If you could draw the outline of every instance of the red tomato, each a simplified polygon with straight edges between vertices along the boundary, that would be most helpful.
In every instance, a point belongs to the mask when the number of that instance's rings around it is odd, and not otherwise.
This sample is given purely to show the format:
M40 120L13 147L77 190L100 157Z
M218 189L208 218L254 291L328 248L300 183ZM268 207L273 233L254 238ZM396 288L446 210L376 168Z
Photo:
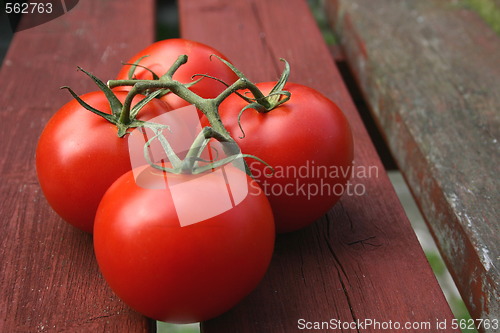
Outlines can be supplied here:
M184 84L191 83L200 77L191 77L196 74L204 74L215 77L229 84L235 82L238 78L233 71L218 59L209 57L212 55L216 55L226 60L228 59L218 51L207 45L193 41L184 39L166 39L152 44L132 57L127 63L132 64L142 57L147 55L148 56L140 60L139 64L148 68L154 72L159 76L165 74L172 64L176 61L179 56L184 54L188 56L188 61L177 70L173 77L176 80ZM204 78L189 89L204 98L214 98L223 91L226 87L225 85L212 79ZM190 104L172 93L170 93L160 98L166 102L174 109ZM143 68L137 67L134 73L134 77L138 79L153 79L152 73ZM124 65L115 79L122 80L128 79L129 65ZM131 87L120 87L119 89L129 90Z
M103 276L115 293L127 304L142 314L157 320L176 323L198 322L212 318L226 312L254 289L265 274L271 259L274 246L275 229L271 210L267 198L259 191L254 190L256 185L244 172L232 166L227 165L212 172L197 175L187 174L167 174L150 167L135 169L119 178L104 195L96 216L94 234L94 245L96 257ZM243 179L243 184L231 184L235 178Z
M101 117L83 108L76 100L72 100L55 113L46 126L40 137L36 152L36 168L39 181L45 197L54 210L65 220L76 227L87 232L92 232L95 214L101 198L109 186L120 176L132 168L129 156L127 135L121 139L117 135L117 127ZM170 110L166 104L159 100L153 100L140 111L138 119L145 120L161 115ZM104 113L111 113L109 103L102 92L91 92L80 97L89 104ZM125 100L126 92L117 92L116 95L121 102ZM145 96L136 96L134 104Z
M342 194L350 174L353 157L353 139L348 121L337 105L315 90L301 85L289 83L283 88L291 93L290 100L267 113L260 113L253 109L246 110L241 117L241 125L246 135L243 139L238 138L243 135L237 121L238 112L248 104L234 93L220 105L220 116L225 126L241 148L242 153L254 155L262 159L274 168L274 175L268 175L272 170L261 163L251 159L247 160L253 174L264 192L268 195L274 214L277 232L281 233L297 230L308 225L326 213L338 200ZM257 84L258 88L266 95L276 83L269 82ZM202 124L207 126L207 121L204 117Z

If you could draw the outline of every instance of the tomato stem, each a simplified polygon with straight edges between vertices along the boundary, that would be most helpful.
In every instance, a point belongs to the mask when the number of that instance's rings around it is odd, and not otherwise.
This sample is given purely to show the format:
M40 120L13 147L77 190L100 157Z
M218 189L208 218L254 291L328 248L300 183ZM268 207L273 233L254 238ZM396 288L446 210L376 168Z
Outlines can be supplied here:
M221 120L218 109L220 104L231 94L236 93L250 104L243 109L238 117L238 123L242 112L248 108L254 108L261 112L268 112L279 105L287 101L290 97L290 93L283 90L290 72L288 63L282 59L285 63L285 68L277 84L268 96L264 95L246 76L227 61L213 54L228 67L240 78L230 85L216 97L207 99L200 96L189 89L189 85L183 84L173 79L175 72L188 61L187 55L180 55L162 77L154 76L154 80L138 80L134 79L124 80L111 80L107 83L109 88L114 88L120 86L132 86L123 104L119 120L121 124L127 125L136 118L130 109L133 98L138 94L154 91L156 92L168 90L194 106L204 114L210 123L210 127L204 128L193 144L182 163L181 172L193 172L193 168L201 153L202 148L205 148L207 138L213 138L224 143L223 148L228 157L241 155L239 147L225 127ZM242 95L238 91L248 89L253 96L252 98ZM201 78L194 83L202 79L211 79L220 80L200 73ZM133 78L131 72L128 78ZM132 65L138 66L138 62Z
M215 55L213 55L225 64L238 75L239 79L229 86L216 97L212 99L204 99L190 90L189 87L177 81L172 78L178 68L188 61L187 55L181 55L177 59L165 74L157 79L153 80L112 80L108 81L108 86L112 88L120 86L133 86L124 103L121 114L121 122L125 123L130 120L130 107L133 97L137 94L147 91L162 89L167 89L184 100L196 106L208 119L212 127L225 136L231 137L222 124L218 115L218 107L230 94L237 93L260 112L267 112L287 101L290 97L290 93L283 90L289 76L290 70L289 64L283 59L281 59L285 64L285 68L278 82L269 95L265 96L246 76L227 61ZM254 98L248 98L238 93L238 91L243 89L248 89L252 94ZM200 75L202 78L215 79L205 75Z
M132 98L129 102L129 105L125 107L110 88L99 79L92 74L79 67L78 70L81 71L91 78L108 100L111 111L111 114L105 113L92 107L80 98L70 87L65 86L60 89L67 89L70 93L81 106L95 114L100 116L116 126L118 130L118 136L123 137L127 132L129 128L133 128L143 126L144 122L139 120L136 120L135 117L138 113L149 101L158 96L160 92L155 92L146 97L131 108ZM123 113L124 108L129 112Z
M250 103L245 109L254 106L258 109L270 110L276 105L281 105L280 96L290 94L282 90L288 76L287 71L288 63L280 81L269 96L265 96L254 83L247 79L245 75L224 59L215 56L227 65L238 75L239 79L229 85L216 78L201 74L192 76L201 76L201 78L189 84L183 84L173 79L175 72L188 61L187 55L180 55L164 75L160 77L151 71L154 80L141 80L133 79L133 74L136 67L144 67L139 64L141 58L132 65L128 80L111 80L106 84L90 73L79 67L77 68L91 78L108 99L112 113L108 114L100 111L87 104L75 93L69 87L65 87L84 108L104 118L117 127L119 137L125 136L130 128L145 126L152 129L156 135L145 143L144 150L145 157L149 164L158 169L165 171L181 173L199 173L231 162L238 158L251 157L266 163L254 156L241 154L239 147L222 122L218 110L221 103L234 92ZM136 116L149 101L168 92L171 92L193 105L205 115L211 126L203 128L191 146L184 160L179 159L161 131L169 126L137 120ZM202 98L188 88L204 78L218 80L226 85L226 89L214 98ZM223 159L212 161L200 167L198 162L203 161L199 158L211 139L219 140L226 155ZM155 139L159 140L173 168L167 168L155 164L149 157L147 149ZM111 89L120 86L131 86L123 104L118 99ZM141 93L147 96L132 107L133 99ZM253 94L253 98L246 97L237 91L248 89ZM251 174L248 166L244 163L247 173Z

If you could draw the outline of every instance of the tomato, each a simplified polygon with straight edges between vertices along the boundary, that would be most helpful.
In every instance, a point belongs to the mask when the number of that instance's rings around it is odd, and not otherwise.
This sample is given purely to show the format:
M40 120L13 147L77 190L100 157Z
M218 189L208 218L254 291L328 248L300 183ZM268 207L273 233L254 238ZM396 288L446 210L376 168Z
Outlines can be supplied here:
M238 168L227 165L210 172L198 175L186 174L168 174L149 167L144 167L127 173L118 179L105 194L97 211L94 229L94 246L96 256L101 272L113 291L128 305L142 314L157 320L176 323L198 322L218 316L231 308L255 288L266 272L273 252L275 231L272 213L268 200L262 192L256 191L254 181Z
M127 135L121 139L117 135L117 127L103 118L83 108L76 100L72 100L57 111L47 124L40 137L36 151L36 169L41 188L48 202L57 213L66 221L76 227L87 232L92 232L95 214L101 198L109 186L120 176L132 168L129 156ZM153 100L140 111L138 119L146 120L153 117L161 115L170 110L166 104L159 100ZM80 97L96 109L106 113L111 113L109 102L101 91L86 94ZM121 102L125 100L126 92L117 92L116 95ZM145 96L136 96L134 104Z
M210 57L216 55L226 60L225 56L213 48L204 44L185 39L166 39L152 44L133 56L127 63L132 64L136 63L141 57L147 56L140 60L139 64L148 68L159 76L165 74L172 64L176 61L179 56L184 54L188 56L188 61L177 70L173 77L176 80L184 84L191 83L200 77L191 78L196 74L204 74L215 77L229 84L235 82L238 78L233 71L218 59ZM203 78L201 81L190 87L192 91L204 98L214 98L224 90L226 86L218 81L208 78ZM174 109L188 105L188 103L172 93L169 93L160 98L166 102ZM134 78L139 79L153 79L152 74L144 68L136 67L134 74ZM128 79L130 65L124 65L116 77L117 80L124 80ZM130 89L130 87L120 87L116 89Z
M348 121L338 106L314 89L302 85L289 83L283 88L291 93L291 99L267 113L260 113L253 109L248 109L241 115L241 125L245 134L244 139L238 124L238 112L248 104L234 93L220 105L219 111L223 123L240 147L243 153L257 156L274 168L274 174L269 175L272 170L261 163L251 159L247 161L252 172L262 189L268 196L274 213L277 231L279 233L297 230L308 225L326 213L338 200L342 194L351 172L353 156L353 139ZM257 87L265 94L269 93L275 83L257 83ZM207 121L204 117L202 125L207 125Z

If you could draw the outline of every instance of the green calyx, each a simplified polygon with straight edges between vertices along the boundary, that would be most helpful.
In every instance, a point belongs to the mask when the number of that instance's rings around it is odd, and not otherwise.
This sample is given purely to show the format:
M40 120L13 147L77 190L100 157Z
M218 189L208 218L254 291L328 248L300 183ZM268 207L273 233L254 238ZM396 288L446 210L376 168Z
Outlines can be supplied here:
M161 128L153 128L155 135L147 141L144 147L144 155L149 165L154 168L164 172L180 174L199 174L216 169L239 159L248 158L253 158L264 164L272 169L265 161L255 156L241 153L239 148L233 140L229 140L223 135L215 130L208 126L203 128L194 141L184 159L180 159L170 145L167 139L163 136ZM167 159L172 167L166 167L163 162L159 164L151 160L148 149L154 140L158 140L166 154ZM213 152L214 158L208 160L201 158L202 153L209 147L209 143L212 138L221 143L225 149L229 154L222 158L219 158L219 152L215 149ZM145 126L148 127L147 123Z
M289 100L291 96L290 92L283 90L288 80L290 73L290 68L289 64L285 59L281 58L280 61L284 62L285 67L277 83L266 97L254 84L251 84L244 74L236 68L230 63L219 57L215 56L221 61L229 67L240 79L240 80L248 82L247 89L252 93L254 97L250 98L247 96L236 92L239 96L249 103L244 109L253 108L262 113L265 113L270 111Z
M290 73L290 68L289 64L284 58L279 59L286 65L279 79L276 84L266 97L255 85L249 85L248 88L255 98L250 98L237 92L236 93L242 98L249 103L238 113L238 125L242 133L240 139L245 138L245 133L241 124L241 117L244 112L249 109L254 109L260 113L267 113L271 111L286 102L291 98L291 93L283 89L288 81ZM229 63L221 59L223 61L241 78L246 79L242 73L240 72Z
M66 86L61 87L61 89L67 89L70 93L81 106L99 116L105 119L116 126L118 130L117 133L118 137L122 137L126 135L129 129L144 126L145 122L135 119L137 115L146 104L159 95L162 91L156 91L140 101L131 108L126 108L120 101L109 87L96 77L90 73L79 67L77 68L90 77L106 97L109 103L111 111L111 114L106 113L96 109L87 103L76 94L70 87ZM158 126L165 127L161 125L155 125Z
M160 78L159 77L155 72L148 68L139 64L141 60L149 56L150 55L144 55L136 60L135 62L131 64L129 63L122 63L122 65L129 65L131 66L128 73L128 79L131 80L135 79L134 75L137 68L138 67L142 68L146 70L152 74L153 78L153 80L157 80Z

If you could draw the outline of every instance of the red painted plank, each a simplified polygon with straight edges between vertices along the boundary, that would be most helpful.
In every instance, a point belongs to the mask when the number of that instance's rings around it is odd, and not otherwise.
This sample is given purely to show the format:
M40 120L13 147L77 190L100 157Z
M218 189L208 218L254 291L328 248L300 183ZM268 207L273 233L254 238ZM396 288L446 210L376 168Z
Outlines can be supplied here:
M278 237L275 254L268 273L257 289L238 306L223 316L201 324L204 332L298 332L302 322L325 321L352 323L358 321L365 323L370 320L386 324L391 322L429 325L432 332L457 332L449 327L453 317L368 136L356 111L326 46L304 0L249 1L213 0L180 0L181 28L182 36L204 42L218 49L225 54L253 81L275 80L281 68L280 56L290 61L292 72L291 81L309 85L319 90L342 107L351 122L355 137L355 164L358 170L373 170L371 174L356 174L352 183L364 192L360 195L346 196L324 217L305 230ZM347 332L374 332L376 326L343 329ZM448 326L441 329L436 325L436 321L447 321ZM409 332L422 332L421 327L405 330Z
M0 170L2 181L0 192L1 229L0 238L0 332L82 331L111 332L146 332L149 328L148 320L131 310L116 297L106 285L98 270L93 253L91 237L67 225L50 209L41 192L35 174L34 155L37 139L49 117L70 98L68 92L58 90L61 85L69 85L79 93L95 90L93 84L75 69L78 64L105 79L112 78L121 66L120 61L127 59L139 49L153 41L154 35L153 19L155 3L151 0L141 1L141 7L131 1L82 1L69 13L50 22L31 29L16 33L0 72L2 87L0 94Z
M348 61L355 74L373 114L377 120L396 161L408 182L433 234L472 316L486 321L497 320L500 316L500 183L499 177L500 95L497 88L500 84L500 39L476 13L446 1L426 0L415 2L391 2L380 0L332 0L326 2L333 26L339 34Z

